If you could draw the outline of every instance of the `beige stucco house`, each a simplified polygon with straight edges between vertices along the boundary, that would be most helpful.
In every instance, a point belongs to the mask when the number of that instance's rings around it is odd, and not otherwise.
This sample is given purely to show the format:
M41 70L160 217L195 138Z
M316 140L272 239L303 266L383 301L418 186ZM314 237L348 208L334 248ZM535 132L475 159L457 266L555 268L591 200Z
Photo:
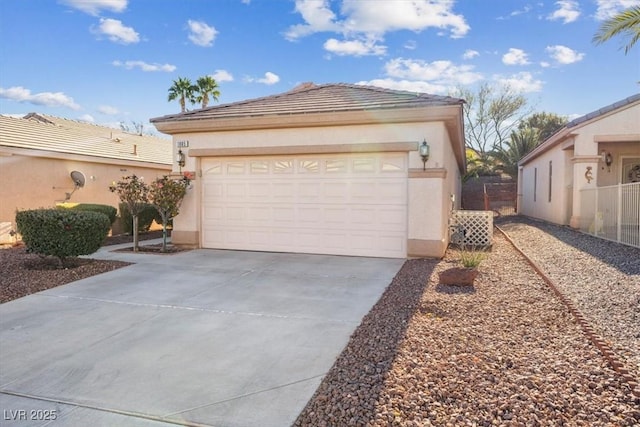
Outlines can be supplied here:
M174 163L174 172L192 172L195 180L174 223L173 243L209 248L390 257L441 257L448 244L448 218L460 199L461 176L465 169L462 99L390 90L374 87L344 84L304 85L285 93L150 119L158 130L173 136L175 159L180 152L186 156L183 168ZM417 149L424 140L431 149L425 165Z
M136 174L150 181L171 172L172 154L170 139L128 133L107 127L39 114L31 113L22 118L0 116L0 181L3 187L0 209L0 242L11 241L10 231L15 229L15 211L20 210L54 206L60 202L97 203L118 207L118 196L108 190L109 185L127 175ZM84 186L78 188L70 176L76 170L84 179Z
M640 247L640 171L640 94L636 94L572 121L519 161L518 196L518 210L521 214L573 227L595 235Z

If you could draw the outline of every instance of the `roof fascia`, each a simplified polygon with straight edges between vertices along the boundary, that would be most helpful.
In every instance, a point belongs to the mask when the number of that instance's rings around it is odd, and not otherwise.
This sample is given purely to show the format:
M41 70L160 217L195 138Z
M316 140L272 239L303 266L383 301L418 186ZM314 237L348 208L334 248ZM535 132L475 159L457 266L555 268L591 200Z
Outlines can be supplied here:
M426 121L442 121L455 118L457 106L430 106L428 107L396 108L335 112L303 113L221 118L209 118L197 119L157 121L153 123L159 131L171 135L189 132L201 132L242 130L314 127L387 123L402 123Z
M43 150L18 148L5 146L0 146L0 157L22 156L61 160L68 160L92 163L105 164L119 166L141 167L159 169L164 169L171 168L171 163L158 163L141 161L137 161L114 158L91 156L60 152L47 151Z

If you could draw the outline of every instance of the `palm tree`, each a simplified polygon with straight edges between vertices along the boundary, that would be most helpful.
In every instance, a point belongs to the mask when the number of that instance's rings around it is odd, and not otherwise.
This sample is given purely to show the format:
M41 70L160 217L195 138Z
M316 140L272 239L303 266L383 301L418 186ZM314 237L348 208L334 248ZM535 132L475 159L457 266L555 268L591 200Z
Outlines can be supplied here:
M540 142L539 129L529 127L512 132L508 141L506 142L505 147L501 147L493 153L496 160L502 163L504 172L514 177L518 175L518 161L534 149Z
M632 6L604 21L601 25L598 31L593 38L594 44L600 44L608 40L614 36L623 34L629 36L631 39L625 47L625 54L627 54L633 46L640 38L640 6Z
M218 89L218 85L214 78L210 76L205 76L197 79L196 86L196 90L198 93L195 98L195 102L201 102L202 108L206 108L209 102L210 97L215 101L217 101L220 94Z
M197 88L198 87L194 86L188 78L183 78L179 77L178 79L173 81L173 85L169 89L168 101L172 101L178 99L181 107L181 111L183 114L186 110L186 101L193 103L195 102L194 97L194 93Z

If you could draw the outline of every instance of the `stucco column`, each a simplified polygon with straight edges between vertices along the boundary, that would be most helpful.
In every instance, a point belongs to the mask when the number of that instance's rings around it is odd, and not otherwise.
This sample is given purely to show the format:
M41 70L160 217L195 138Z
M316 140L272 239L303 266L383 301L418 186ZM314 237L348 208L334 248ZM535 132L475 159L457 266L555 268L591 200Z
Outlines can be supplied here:
M570 226L577 229L581 228L588 227L589 223L594 218L588 218L583 216L582 207L582 189L596 188L599 156L576 156L571 159L573 166L573 187L572 214L570 220Z
M435 168L424 171L420 169L413 169L409 170L408 193L408 230L407 253L409 257L431 257L440 258L444 255L448 242L446 238L446 232L443 236L443 230L447 231L446 224L448 219L442 208L443 197L449 202L449 195L445 196L443 184L446 176L446 170L442 168Z

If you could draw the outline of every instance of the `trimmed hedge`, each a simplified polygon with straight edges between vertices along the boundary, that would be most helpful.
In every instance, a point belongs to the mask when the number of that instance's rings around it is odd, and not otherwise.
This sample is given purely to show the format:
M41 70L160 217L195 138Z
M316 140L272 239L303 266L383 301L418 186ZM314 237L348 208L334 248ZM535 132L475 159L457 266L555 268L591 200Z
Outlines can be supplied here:
M97 212L105 214L109 218L111 225L115 222L117 214L117 209L113 206L101 204L96 204L81 203L77 204L58 204L57 207L63 209L70 209L75 210Z
M108 216L102 213L88 211L61 209L38 209L34 210L17 211L16 216L17 231L22 235L22 239L26 246L28 252L45 255L58 257L63 265L65 258L91 254L98 250L108 234L111 225Z
M150 204L146 204L139 214L138 217L138 232L143 233L149 231L151 225L154 220L159 223L161 223L161 219L157 209ZM124 203L120 203L119 208L124 232L130 235L132 234L133 228L132 216L126 204Z

